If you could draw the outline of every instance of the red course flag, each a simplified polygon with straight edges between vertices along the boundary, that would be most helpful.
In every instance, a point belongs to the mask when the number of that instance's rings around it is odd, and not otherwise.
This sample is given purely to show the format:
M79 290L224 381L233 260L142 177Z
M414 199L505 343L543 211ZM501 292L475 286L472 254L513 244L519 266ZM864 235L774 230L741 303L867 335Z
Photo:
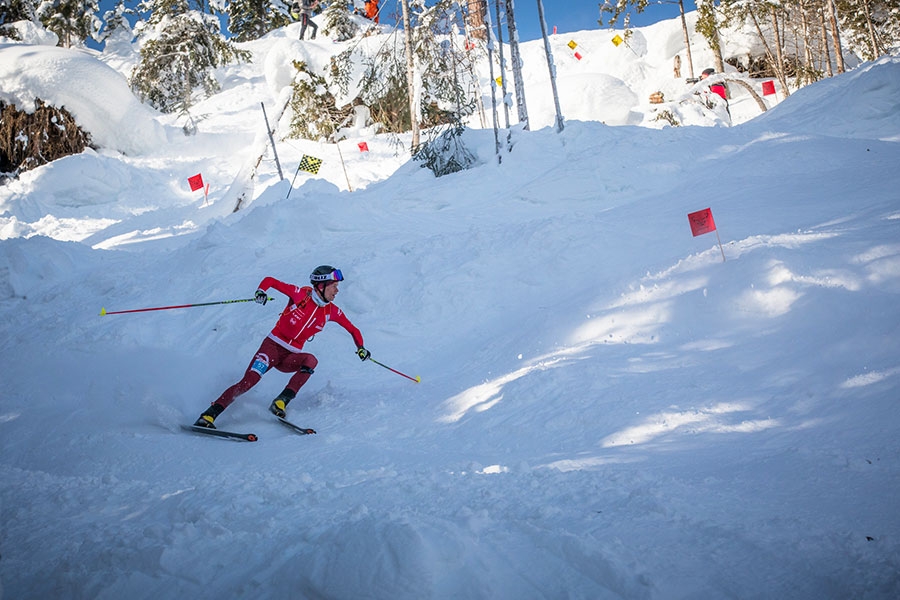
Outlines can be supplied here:
M192 192L202 188L204 184L203 183L202 176L199 172L198 174L188 178L188 182Z
M771 95L776 93L774 82L770 80L771 81L766 81L762 83L762 91L764 96Z
M364 141L358 143L358 146L361 152L367 152L370 150L369 149L366 142Z
M577 60L581 60L582 59L582 55L578 52L576 52L575 51L574 56Z
M716 228L710 208L687 214L692 232L694 237L711 232L716 230Z

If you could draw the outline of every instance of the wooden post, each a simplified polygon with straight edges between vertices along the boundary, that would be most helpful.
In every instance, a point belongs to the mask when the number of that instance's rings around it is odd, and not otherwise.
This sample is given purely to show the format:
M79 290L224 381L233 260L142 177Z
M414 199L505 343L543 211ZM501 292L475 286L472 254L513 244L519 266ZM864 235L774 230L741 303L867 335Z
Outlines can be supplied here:
M339 146L339 141L335 141L336 148L337 148L340 159L347 183L349 192L353 192L352 187L350 183L349 176L348 176L342 153Z
M280 180L284 179L277 152L274 141L273 132L270 127L265 108L264 103L260 102L263 111L266 128L272 148Z

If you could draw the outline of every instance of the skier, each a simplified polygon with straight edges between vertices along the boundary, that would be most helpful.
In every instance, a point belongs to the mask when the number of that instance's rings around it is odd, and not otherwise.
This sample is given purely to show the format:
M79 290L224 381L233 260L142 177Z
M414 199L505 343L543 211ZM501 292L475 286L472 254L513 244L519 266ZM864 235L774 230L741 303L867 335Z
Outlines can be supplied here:
M338 307L332 303L338 292L338 283L344 279L340 270L328 265L321 265L310 274L310 286L300 287L282 282L272 277L264 277L255 294L255 301L264 305L268 299L268 290L272 288L288 296L289 300L271 333L265 338L246 370L241 380L224 391L198 419L194 425L215 429L214 421L235 399L256 385L270 368L293 374L284 390L272 401L269 410L278 417L284 418L286 407L313 373L318 361L313 354L302 352L303 345L324 328L327 321L334 321L350 333L356 345L359 358L365 362L372 354L364 347L363 336Z
M312 30L310 40L315 40L317 32L317 26L311 19L313 12L318 6L320 0L295 0L291 6L290 11L293 18L301 20L301 27L299 36L299 40L303 40L308 25Z

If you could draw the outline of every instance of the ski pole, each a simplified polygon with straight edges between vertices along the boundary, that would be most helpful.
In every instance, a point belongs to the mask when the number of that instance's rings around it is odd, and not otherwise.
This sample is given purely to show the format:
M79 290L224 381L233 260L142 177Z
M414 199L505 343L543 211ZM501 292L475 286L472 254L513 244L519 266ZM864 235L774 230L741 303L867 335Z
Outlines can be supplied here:
M251 298L247 299L239 299L201 303L188 304L138 309L115 311L108 311L104 308L101 309L100 316L115 314L133 313L184 308L207 306L225 304L249 302L255 301L255 298ZM274 298L270 298L267 300L274 300Z
M418 376L412 377L381 363L374 359L369 356L369 360L374 363L395 373L413 381L417 383L421 383L421 378Z

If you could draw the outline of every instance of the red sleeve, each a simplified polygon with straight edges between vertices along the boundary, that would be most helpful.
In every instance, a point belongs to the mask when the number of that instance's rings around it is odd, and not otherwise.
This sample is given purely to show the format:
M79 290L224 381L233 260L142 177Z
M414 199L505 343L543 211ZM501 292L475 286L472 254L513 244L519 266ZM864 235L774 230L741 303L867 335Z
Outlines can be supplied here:
M340 308L333 304L331 304L330 319L331 320L340 325L352 336L357 348L363 347L364 343L362 335L358 328L354 326Z
M265 277L259 285L259 290L268 291L271 287L289 297L295 303L299 302L305 295L300 287L290 284L285 283L272 277Z

